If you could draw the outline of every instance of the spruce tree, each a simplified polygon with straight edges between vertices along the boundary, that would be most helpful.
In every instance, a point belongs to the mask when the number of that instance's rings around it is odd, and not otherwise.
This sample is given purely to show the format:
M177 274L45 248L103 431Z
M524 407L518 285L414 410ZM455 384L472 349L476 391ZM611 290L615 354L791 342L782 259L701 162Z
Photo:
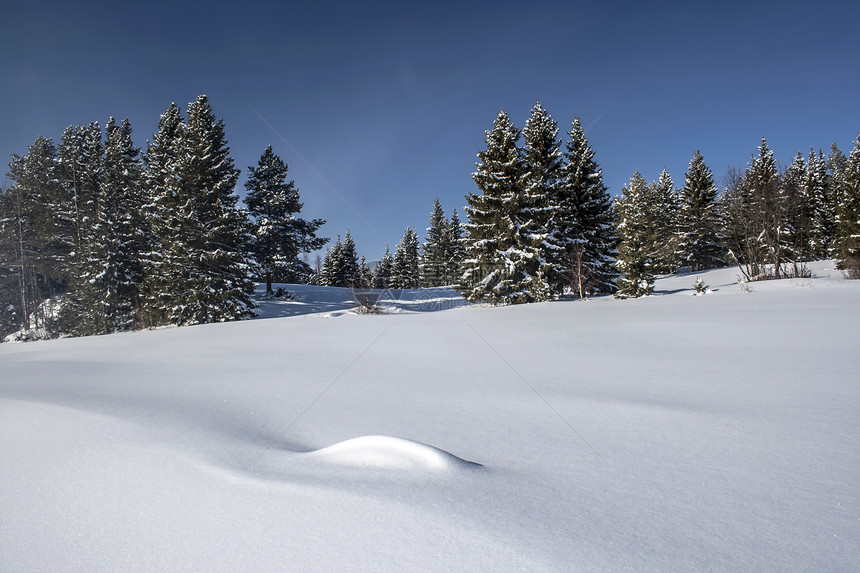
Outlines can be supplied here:
M339 235L335 242L331 247L327 248L322 264L318 278L319 285L324 286L335 286L338 281L336 274L336 261L339 257L342 244Z
M348 287L352 287L356 286L359 280L359 265L356 247L349 230L347 230L339 254L339 258L336 262L337 266L338 284L334 286Z
M501 111L494 121L493 129L485 132L486 150L479 152L476 172L471 175L480 192L467 195L466 253L460 287L465 298L473 303L483 300L491 302L501 302L506 294L499 290L504 270L500 253L512 246L504 214L509 209L513 197L518 194L522 172L520 155L517 145L519 133L505 112Z
M434 202L426 237L422 247L419 265L422 285L426 287L436 287L446 284L447 259L450 254L449 242L450 238L443 209L437 196Z
M309 265L299 258L301 254L320 249L329 239L316 237L316 232L326 222L322 219L306 220L297 216L302 208L299 191L292 180L287 182L287 166L269 145L263 153L256 167L249 167L249 175L245 185L247 192L245 202L253 219L253 238L251 247L265 279L267 293L272 293L272 281L276 279L281 282L305 282L312 272Z
M507 275L510 302L528 302L546 300L554 294L552 285L559 283L556 278L564 269L557 263L563 252L553 221L560 173L561 155L557 124L538 102L533 108L523 130L522 175L522 192L515 195L510 216L512 224L514 247L505 254L505 264L510 270Z
M615 267L617 240L614 218L614 204L602 179L602 171L594 160L594 153L588 143L579 118L575 118L568 134L557 197L554 202L556 206L554 227L559 237L558 242L564 249L566 277L555 286L556 290L568 285L581 297L615 292L618 273Z
M619 239L617 266L621 274L618 280L618 289L614 295L618 298L630 298L648 295L653 291L654 281L652 244L650 236L652 232L648 214L648 203L649 195L647 181L636 170L628 185L622 186L622 195L616 202L617 227Z
M223 121L216 119L204 94L189 104L187 124L179 124L171 146L172 158L166 165L165 190L167 196L164 203L174 203L175 209L172 213L162 214L167 223L155 232L161 241L155 248L160 251L161 268L157 271L156 297L149 300L156 307L151 314L171 324L195 324L239 319L252 315L254 283L250 279L250 267L245 250L250 241L249 224L245 215L237 206L238 197L234 192L239 173L229 155ZM152 220L153 227L159 224L159 220Z
M52 315L51 300L57 295L65 292L69 281L69 270L75 247L75 221L73 203L60 179L56 147L50 139L38 136L24 156L13 155L9 167L8 175L11 185L6 191L9 199L12 220L6 224L13 234L12 242L14 251L13 267L17 276L19 296L15 297L20 326L23 330L46 329L53 333L55 326Z
M834 243L834 250L837 256L838 266L849 271L850 275L854 278L860 277L860 133L854 146L840 173L839 184L837 189L836 232Z
M407 227L397 247L394 255L391 278L391 284L392 288L403 289L412 289L420 287L420 282L419 257L418 252L419 244L417 235L412 227Z
M119 330L127 330L134 327L139 295L139 289L143 274L140 258L144 246L143 220L141 214L143 202L139 192L140 174L139 149L134 146L131 139L131 126L126 118L119 126L111 117L106 127L106 141L101 176L92 224L87 230L87 258L79 263L73 290L66 299L62 321L67 332L78 335L107 333Z
M668 171L664 167L657 182L650 187L649 214L652 221L651 225L653 231L652 240L654 244L654 272L660 274L672 273L679 267L678 246L680 219L680 204L679 197Z
M685 184L680 193L680 229L678 250L683 261L695 271L718 267L724 264L722 256L724 248L721 233L720 213L717 203L718 192L710 169L705 163L701 152L696 150L685 175Z
M390 252L388 245L386 245L385 252L373 270L372 277L372 288L379 289L386 289L393 286L392 283L393 258Z
M364 289L372 288L373 275L364 255L361 255L358 265L358 276L355 287Z
M811 225L811 243L813 257L822 258L829 256L835 233L835 212L836 208L834 191L828 180L826 160L821 150L816 155L811 147L807 163L806 184L813 207Z
M181 186L176 168L180 151L179 139L184 126L179 108L173 102L160 118L157 131L149 143L142 159L144 168L141 177L145 202L143 210L146 219L145 234L145 247L141 257L144 275L144 282L141 288L141 321L143 326L156 326L170 324L174 319L169 312L178 302L176 293L183 293L184 286L181 281L181 269L184 262L181 258L181 245L173 249L174 241L178 241L181 228L180 204Z
M446 227L448 251L445 258L445 277L444 284L457 286L459 283L462 267L466 254L466 249L463 237L463 227L458 216L457 209L454 208Z
M525 172L523 158L517 146L519 131L514 127L506 113L502 110L497 116L492 130L486 132L487 150L478 153L477 171L472 176L481 194L468 194L466 211L469 219L466 229L468 236L466 240L467 250L460 287L466 299L474 302L482 300L496 304L514 304L546 299L551 295L547 281L545 260L541 256L540 244L546 236L539 228L539 203L524 194Z

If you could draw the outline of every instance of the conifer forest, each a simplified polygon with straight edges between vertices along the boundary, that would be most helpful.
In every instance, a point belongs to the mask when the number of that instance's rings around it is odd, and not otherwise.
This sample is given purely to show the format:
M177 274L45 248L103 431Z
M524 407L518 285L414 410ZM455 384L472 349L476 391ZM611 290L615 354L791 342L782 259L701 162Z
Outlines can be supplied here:
M415 228L406 227L398 244L382 253L361 254L348 229L331 240L320 235L325 219L303 219L299 187L289 179L287 164L268 146L262 152L257 165L248 167L243 201L237 192L240 170L231 158L223 121L217 118L204 94L182 110L173 103L164 113L144 150L134 145L129 120L67 127L57 141L39 136L22 155L12 155L0 200L0 338L16 331L27 337L77 336L165 326L229 321L253 316L255 283L265 283L267 294L274 297L273 282L382 289L411 289L452 285L469 301L503 305L604 295L626 298L649 295L658 275L735 265L745 281L807 275L809 261L833 258L849 278L860 278L860 135L847 155L837 148L800 150L790 164L780 166L764 137L744 167L732 167L717 177L699 150L692 153L686 173L671 175L664 169L657 181L649 181L637 170L615 195L603 182L602 171L578 117L573 119L562 139L557 121L537 102L521 130L503 110L486 132L461 218L455 206L448 216L438 198L433 202L423 240Z

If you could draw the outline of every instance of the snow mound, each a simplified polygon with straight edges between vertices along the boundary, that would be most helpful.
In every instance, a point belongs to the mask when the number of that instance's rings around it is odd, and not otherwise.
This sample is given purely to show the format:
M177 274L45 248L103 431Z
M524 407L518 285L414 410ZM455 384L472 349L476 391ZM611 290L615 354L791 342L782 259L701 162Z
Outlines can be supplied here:
M356 467L385 469L445 471L480 467L482 465L464 460L444 450L432 446L406 439L381 435L372 435L349 439L309 453L308 456L336 464Z

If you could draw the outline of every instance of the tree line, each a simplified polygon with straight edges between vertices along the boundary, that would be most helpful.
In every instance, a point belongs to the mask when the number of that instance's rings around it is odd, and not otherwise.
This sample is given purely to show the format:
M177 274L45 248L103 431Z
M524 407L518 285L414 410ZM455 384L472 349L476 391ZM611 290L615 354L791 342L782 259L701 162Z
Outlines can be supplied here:
M616 198L611 196L578 117L573 120L563 143L555 119L537 102L521 131L502 110L488 131L472 177L477 189L466 196L465 223L454 208L447 218L438 197L434 202L423 244L414 228L407 227L393 254L388 247L373 268L358 252L348 229L311 267L306 256L329 243L317 234L325 220L300 218L302 203L295 182L287 180L287 166L269 146L249 171L243 208L235 191L239 173L230 156L223 122L215 117L205 94L188 104L186 116L172 103L143 153L132 142L129 120L67 127L58 144L42 136L9 163L8 184L0 193L0 333L41 330L47 336L97 334L141 328L235 320L253 315L255 281L265 282L268 295L274 282L385 289L455 286L468 300L502 304L528 303L566 296L587 297L611 293L622 299L650 294L656 276L686 268L695 271L734 263L747 280L803 275L809 260L833 257L851 276L860 276L860 135L849 157L833 145L828 156L812 149L781 169L764 139L744 170L729 167L720 190L700 151L694 153L679 189L666 170L650 184L637 170Z
M860 276L860 134L848 158L833 144L829 156L811 149L807 158L800 150L790 166L779 168L765 139L744 170L729 167L721 193L700 151L695 151L679 190L665 168L656 182L649 183L637 170L614 201L610 196L578 118L574 119L563 150L556 121L537 103L522 130L517 129L503 110L486 133L486 149L478 153L477 171L472 176L479 192L467 195L466 254L458 287L469 300L505 304L539 301L569 295L583 297L611 293L620 299L651 294L656 276L685 268L694 271L736 264L747 281L809 274L805 262L830 257L853 278Z
M253 315L255 278L265 280L269 291L273 280L303 282L313 273L301 255L323 247L328 240L316 235L324 220L302 220L300 194L292 181L286 181L287 165L268 147L245 182L247 208L240 207L235 189L239 174L229 153L223 121L216 118L204 94L188 105L185 119L175 103L161 116L157 131L143 153L132 143L130 122L109 120L103 131L98 122L66 128L58 144L39 136L24 155L12 157L8 173L9 184L0 197L0 333L41 330L43 335L87 335L166 325L185 325L239 319Z

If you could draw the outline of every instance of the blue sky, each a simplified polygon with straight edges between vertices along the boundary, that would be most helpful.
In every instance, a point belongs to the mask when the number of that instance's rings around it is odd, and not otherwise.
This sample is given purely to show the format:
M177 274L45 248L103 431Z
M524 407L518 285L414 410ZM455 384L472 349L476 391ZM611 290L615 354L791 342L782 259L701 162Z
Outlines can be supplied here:
M439 196L447 213L475 189L470 176L486 130L503 107L520 128L538 99L566 132L574 116L580 116L611 192L616 194L637 168L650 181L666 166L678 186L694 151L699 148L719 180L728 165L744 166L764 135L783 164L811 146L827 151L833 141L848 154L860 128L860 4L856 2L680 2L436 3L274 2L111 2L18 2L4 8L0 34L0 155L5 163L40 135L57 139L66 126L129 116L137 145L145 147L161 114L173 100L182 106L206 92L217 116L225 120L233 157L244 176L269 143L288 164L305 203L304 216L328 218L323 234L334 237L350 228L360 252L376 260L388 242L393 249L407 224L424 233L434 197Z

